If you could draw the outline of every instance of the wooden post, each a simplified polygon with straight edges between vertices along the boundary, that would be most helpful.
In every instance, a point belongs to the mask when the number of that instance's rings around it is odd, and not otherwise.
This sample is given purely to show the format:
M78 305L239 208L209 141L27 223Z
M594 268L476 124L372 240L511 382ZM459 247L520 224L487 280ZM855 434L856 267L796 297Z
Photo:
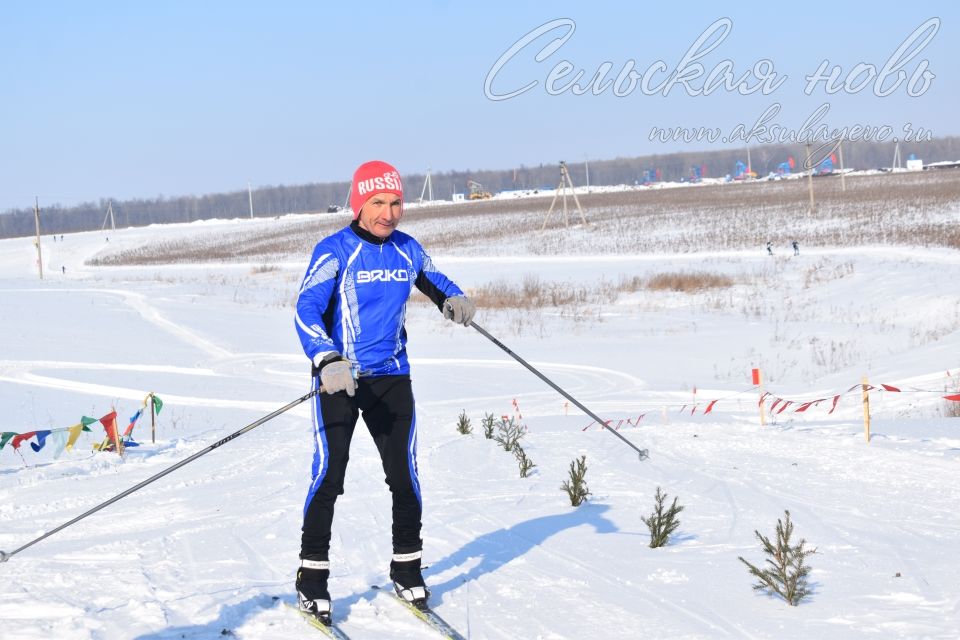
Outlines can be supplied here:
M119 426L116 419L116 416L114 416L113 421L113 427L114 441L115 449L117 454L122 456L124 451L123 446L122 438L119 432ZM115 413L116 409L112 409Z
M845 192L845 177L843 156L842 147L842 138L838 145L839 158L841 174L841 181L842 191Z
M807 152L807 162L810 166L810 172L808 175L808 182L810 205L810 216L814 215L815 209L815 205L813 185L813 181L812 179L816 166L812 164L812 159L810 155L810 145L808 142L806 146Z
M40 236L40 225L39 210L38 197L36 197L35 202L35 209L34 207L36 234L35 242L37 253L37 261L39 272L39 278L43 280L42 254Z
M563 174L565 175L567 183L570 189L575 203L578 209L582 223L586 226L587 224L583 211L578 198L575 192L575 188L570 177L569 172L564 164L563 169Z
M149 395L148 400L150 404L151 414L151 440L154 445L155 443L155 412L154 395L152 391Z
M869 443L871 439L870 424L869 398L868 389L869 387L868 378L865 374L862 378L862 398L864 417L864 429L866 442Z
M760 368L752 368L752 382L754 386L759 387L762 385L762 374ZM765 412L763 402L762 403L763 396L762 389L760 395L761 399L759 406L760 425L761 427L765 426Z

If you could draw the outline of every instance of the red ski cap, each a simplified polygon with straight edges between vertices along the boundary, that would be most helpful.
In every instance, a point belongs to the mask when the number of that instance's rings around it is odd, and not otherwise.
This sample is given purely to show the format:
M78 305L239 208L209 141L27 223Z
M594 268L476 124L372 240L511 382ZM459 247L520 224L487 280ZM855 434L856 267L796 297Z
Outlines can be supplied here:
M353 176L350 198L350 205L353 212L353 218L357 219L363 206L369 198L378 193L391 193L400 197L402 203L402 182L399 172L391 165L383 161L376 160L366 162L358 167Z

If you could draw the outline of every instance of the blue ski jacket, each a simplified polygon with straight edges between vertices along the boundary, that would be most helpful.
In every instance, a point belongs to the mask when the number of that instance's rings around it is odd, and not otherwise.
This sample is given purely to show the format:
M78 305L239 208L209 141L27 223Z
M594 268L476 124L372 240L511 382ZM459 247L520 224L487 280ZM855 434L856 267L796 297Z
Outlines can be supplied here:
M404 323L407 299L415 286L441 308L448 297L464 295L460 288L435 268L422 246L412 237L397 230L384 240L362 229L355 220L351 225L321 240L316 246L300 288L296 306L295 326L306 356L313 361L318 354L326 355L336 352L352 363L360 376L395 375L409 374Z

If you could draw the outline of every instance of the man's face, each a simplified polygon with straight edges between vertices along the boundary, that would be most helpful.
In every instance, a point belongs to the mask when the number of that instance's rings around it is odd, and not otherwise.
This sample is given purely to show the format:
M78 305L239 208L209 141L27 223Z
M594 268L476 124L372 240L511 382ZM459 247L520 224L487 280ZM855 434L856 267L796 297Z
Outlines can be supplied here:
M384 192L375 194L367 200L361 209L358 219L359 226L365 230L380 238L387 238L398 225L402 215L402 198L392 193Z

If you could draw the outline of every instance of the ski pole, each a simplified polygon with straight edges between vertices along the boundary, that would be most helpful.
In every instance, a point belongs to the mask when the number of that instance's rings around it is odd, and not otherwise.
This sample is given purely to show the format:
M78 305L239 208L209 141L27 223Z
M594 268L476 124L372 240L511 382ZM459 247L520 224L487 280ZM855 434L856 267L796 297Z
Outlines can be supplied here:
M6 562L11 557L44 539L68 527L168 474L274 418L304 402L319 392L319 387L297 399L216 442L204 449L171 466L89 510L77 517L59 526L9 553L0 550L0 563Z
M475 322L471 320L470 325L530 371L579 408L590 417L600 424L602 428L606 426L604 421L560 387L519 356ZM648 450L639 448L615 430L607 428L604 430L614 435L638 453L641 461L648 458Z

